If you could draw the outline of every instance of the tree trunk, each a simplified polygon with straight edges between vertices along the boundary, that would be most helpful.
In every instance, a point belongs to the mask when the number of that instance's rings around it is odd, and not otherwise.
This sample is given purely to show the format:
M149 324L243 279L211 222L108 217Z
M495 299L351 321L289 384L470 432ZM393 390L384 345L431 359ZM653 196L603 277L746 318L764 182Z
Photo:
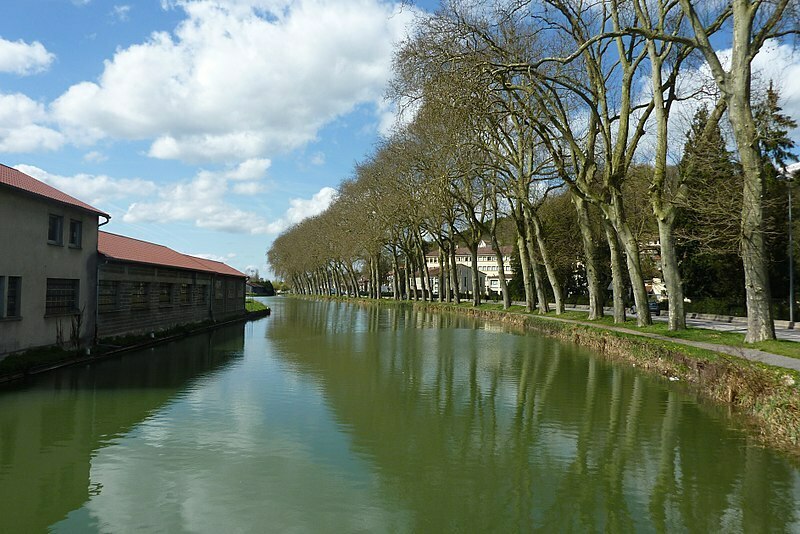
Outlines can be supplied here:
M438 255L439 263L439 270L437 276L438 285L437 298L438 302L442 303L445 300L444 295L444 288L445 284L444 279L445 278L444 273L447 272L443 270L444 262L444 252L440 246Z
M456 247L455 242L451 240L450 251L449 251L451 267L451 279L453 290L454 296L454 300L455 304L460 304L460 282L458 278L458 269L456 259Z
M738 150L743 173L743 191L741 221L741 253L744 266L748 327L745 342L754 343L759 341L775 339L764 232L763 202L764 184L762 173L762 161L758 147L757 135L750 105L749 62L745 72L738 73L735 53L731 72L732 94L729 100L728 112Z
M669 308L669 330L686 330L686 325L684 309L684 295L674 240L674 216L669 216L664 219L659 218L658 222L661 251L661 258L662 270L667 288Z
M548 279L554 295L555 305L555 311L558 316L564 312L563 293L562 287L554 267L551 262L547 246L541 226L541 222L536 213L531 210L530 217L536 241L544 264Z
M604 316L603 300L602 298L603 290L600 286L597 247L595 243L590 220L587 201L577 194L572 193L571 197L575 206L578 217L578 222L581 235L584 253L584 264L586 273L589 305L588 320L594 320Z
M611 260L614 319L614 323L624 323L626 318L624 295L625 288L622 276L623 271L621 253L618 239L615 231L610 222L604 219L604 228L610 252Z
M504 258L495 234L493 232L491 235L492 246L495 252L496 261L498 268L498 275L503 301L503 309L509 309L511 305L511 301L505 276L504 269Z
M477 263L478 261L478 243L470 243L471 264L472 296L473 306L476 307L480 306L481 299L480 276Z
M527 216L524 220L525 242L530 260L530 264L533 277L533 283L537 298L537 306L541 314L545 314L549 312L549 305L547 296L544 288L543 281L544 277L542 272L541 267L536 258L532 224Z
M526 243L523 234L518 234L517 245L520 257L520 262L523 278L523 282L525 293L526 311L530 313L534 308L534 292L531 279L531 271Z
M643 326L652 325L652 319L649 311L648 300L641 268L639 245L625 218L621 195L614 191L609 212L612 216L611 221L625 252L628 274L632 289L637 312L637 326Z
M400 279L399 274L399 265L398 256L397 252L396 247L392 246L392 267L393 271L392 284L393 300L399 300L399 293L400 295L399 287L399 283Z

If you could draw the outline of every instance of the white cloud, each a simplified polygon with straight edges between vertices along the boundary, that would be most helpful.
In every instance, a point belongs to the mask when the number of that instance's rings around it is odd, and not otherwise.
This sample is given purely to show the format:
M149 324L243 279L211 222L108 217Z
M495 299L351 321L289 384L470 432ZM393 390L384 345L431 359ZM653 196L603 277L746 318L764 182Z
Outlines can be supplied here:
M131 8L131 5L114 5L112 9L112 16L118 21L123 22L128 20Z
M224 199L230 188L230 181L251 180L234 184L234 193L239 185L245 189L262 185L255 181L261 178L269 165L269 160L246 160L235 168L217 172L201 170L192 180L161 188L158 193L159 200L154 201L138 202L131 204L123 217L124 222L143 222L160 223L174 221L192 221L197 227L232 233L265 233L266 221L259 215L239 209Z
M260 157L269 152L292 150L314 139L321 126L352 110L359 103L379 103L389 76L393 44L403 38L414 16L411 10L373 0L218 1L210 0L186 0L167 4L182 8L188 17L172 33L154 32L146 42L119 50L107 64L98 82L83 82L72 86L53 103L52 109L62 125L85 131L88 138L98 135L128 139L153 139L149 152L151 157L189 161L228 161Z
M319 214L326 210L337 195L337 191L330 187L324 187L310 199L295 198L290 200L290 207L286 212L283 217L267 225L265 233L276 234L305 219Z
M90 204L102 209L102 204L113 200L154 194L157 190L157 186L153 182L136 178L132 179L117 179L104 175L78 174L71 176L65 176L53 174L35 166L20 164L14 167L18 170Z
M242 182L234 185L233 190L234 193L242 195L254 195L261 192L265 191L266 189L264 185L260 183L256 182Z
M83 160L86 162L96 163L100 163L108 160L108 157L104 154L98 151L90 151L83 156Z
M43 44L37 41L29 44L21 40L15 41L10 41L0 38L0 72L14 73L20 75L27 75L41 72L47 70L52 62L55 58L54 54L47 51Z
M0 152L29 152L39 150L52 150L60 148L65 143L65 137L59 132L47 126L47 113L43 105L22 94L0 94Z
M326 158L325 154L322 152L316 152L312 157L310 161L311 164L316 166L320 166L325 164Z
M223 256L218 255L214 254L202 253L185 253L191 256L198 257L204 259L221 262L225 263L232 259L236 257L236 253L229 253Z

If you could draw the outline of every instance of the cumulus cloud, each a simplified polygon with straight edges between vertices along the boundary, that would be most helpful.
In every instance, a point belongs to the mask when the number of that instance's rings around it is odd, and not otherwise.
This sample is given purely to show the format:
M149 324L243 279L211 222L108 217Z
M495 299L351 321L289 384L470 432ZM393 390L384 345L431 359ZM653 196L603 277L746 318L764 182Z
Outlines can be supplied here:
M298 223L305 219L319 214L326 210L336 197L337 191L330 187L324 187L310 199L295 198L290 200L290 207L281 218L268 224L265 229L266 233L277 234L288 228L294 224Z
M0 94L0 152L29 152L39 150L52 150L60 148L66 142L63 134L47 126L48 119L45 107L41 104L22 94Z
M237 160L260 157L269 152L293 150L314 139L321 126L352 110L357 104L372 103L378 108L389 75L393 44L403 38L414 17L412 11L375 0L218 1L214 0L186 0L166 4L183 9L188 17L172 33L154 32L145 42L121 49L108 61L98 81L75 84L54 102L52 108L62 125L109 137L129 139L154 139L148 152L151 157L195 162Z
M78 174L71 176L64 176L50 173L40 168L31 165L19 164L15 168L70 195L99 207L106 202L119 199L128 198L134 195L144 196L154 194L157 190L156 184L150 181L139 179L117 179L104 175Z
M0 72L12 73L24 76L41 72L47 70L54 59L55 55L47 51L45 47L38 41L29 44L21 40L15 41L10 41L0 38Z
M235 182L234 193L237 186L254 191L259 184L256 180L262 178L270 164L269 160L261 159L248 160L233 168L222 171L212 171L202 170L191 180L161 188L158 192L158 200L132 203L123 217L124 222L147 222L156 223L174 221L192 221L197 227L232 233L263 233L268 222L257 214L239 209L224 199L230 188L230 182Z

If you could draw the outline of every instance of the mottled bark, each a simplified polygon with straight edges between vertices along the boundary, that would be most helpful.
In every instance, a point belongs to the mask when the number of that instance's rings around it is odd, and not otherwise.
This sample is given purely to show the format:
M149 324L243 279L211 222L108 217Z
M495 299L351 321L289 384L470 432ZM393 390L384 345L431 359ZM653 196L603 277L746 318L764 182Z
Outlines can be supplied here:
M530 218L534 234L550 285L553 292L555 303L555 311L558 316L564 312L563 293L562 286L551 260L547 244L539 217L535 212L531 211Z
M599 279L599 264L597 248L591 226L587 201L577 194L573 193L572 198L578 217L578 222L581 235L584 253L584 264L586 273L589 304L589 309L588 320L594 320L603 316L604 312L602 296L603 292Z
M612 275L613 307L614 323L624 323L626 318L624 298L625 287L624 286L622 261L620 247L617 235L613 227L610 222L604 220L604 228L611 258L610 259Z

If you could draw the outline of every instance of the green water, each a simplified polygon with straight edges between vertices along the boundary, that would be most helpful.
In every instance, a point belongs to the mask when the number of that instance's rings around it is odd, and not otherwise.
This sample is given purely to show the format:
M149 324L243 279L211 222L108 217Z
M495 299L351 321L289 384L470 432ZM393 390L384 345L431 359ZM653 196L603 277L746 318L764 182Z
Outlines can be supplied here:
M458 317L348 304L271 299L272 317L92 365L55 372L24 384L0 389L0 532L42 532L567 532L800 532L800 471L779 455L759 447L720 410L701 405L680 387L598 359L586 350Z

